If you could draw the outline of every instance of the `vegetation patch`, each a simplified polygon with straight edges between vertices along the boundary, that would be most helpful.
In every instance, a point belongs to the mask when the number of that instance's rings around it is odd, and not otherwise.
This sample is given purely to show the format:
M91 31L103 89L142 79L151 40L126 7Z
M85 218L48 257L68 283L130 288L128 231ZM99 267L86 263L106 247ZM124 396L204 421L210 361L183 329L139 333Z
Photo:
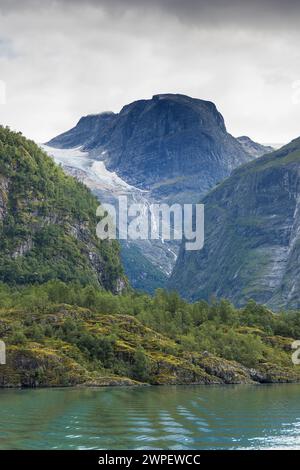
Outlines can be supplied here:
M11 287L4 284L0 285L0 336L7 344L7 365L0 368L0 387L27 387L84 385L89 386L163 384L203 384L293 382L300 380L300 369L291 362L291 345L295 338L300 338L300 315L296 312L276 314L252 301L241 309L236 309L227 301L207 303L202 301L190 304L181 299L177 294L158 290L153 297L143 294L129 293L118 296L91 286L84 287L77 283L66 284L60 281L51 281L45 284L23 287Z

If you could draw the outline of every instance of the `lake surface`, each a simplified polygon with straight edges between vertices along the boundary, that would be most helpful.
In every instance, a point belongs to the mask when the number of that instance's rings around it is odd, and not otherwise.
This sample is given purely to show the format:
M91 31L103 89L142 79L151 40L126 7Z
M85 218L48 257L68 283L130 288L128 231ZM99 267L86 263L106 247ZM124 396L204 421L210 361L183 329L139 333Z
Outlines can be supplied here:
M5 390L0 390L0 449L180 449L300 449L300 385L272 385L268 386L190 386L123 388L79 389Z

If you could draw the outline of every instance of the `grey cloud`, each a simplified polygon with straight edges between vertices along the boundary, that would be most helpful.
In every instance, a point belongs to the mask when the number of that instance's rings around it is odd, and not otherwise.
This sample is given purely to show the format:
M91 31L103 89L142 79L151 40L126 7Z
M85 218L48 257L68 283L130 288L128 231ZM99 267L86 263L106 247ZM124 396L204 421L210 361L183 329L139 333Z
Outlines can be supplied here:
M287 1L283 6L277 1L244 2L217 0L204 1L188 0L183 1L175 0L115 0L83 1L0 0L0 14L1 36L5 42L0 43L0 79L7 83L7 104L0 107L0 122L20 130L39 141L45 141L72 126L82 115L109 109L117 111L125 104L135 99L146 98L161 92L178 92L214 101L224 116L229 130L234 134L248 134L261 141L286 141L300 134L300 107L293 103L293 83L300 79L299 24L299 2Z
M101 8L113 15L123 14L131 10L142 12L149 14L152 10L160 11L170 16L174 16L183 21L188 21L194 24L234 23L239 22L246 24L251 23L255 25L264 23L267 28L281 24L281 26L292 26L298 22L300 14L300 4L299 0L210 0L93 0L47 0L47 6L53 10L62 7L71 9L78 6L82 11L88 5L92 6L96 8ZM0 5L0 11L18 11L30 9L44 8L45 4L44 0L1 0Z

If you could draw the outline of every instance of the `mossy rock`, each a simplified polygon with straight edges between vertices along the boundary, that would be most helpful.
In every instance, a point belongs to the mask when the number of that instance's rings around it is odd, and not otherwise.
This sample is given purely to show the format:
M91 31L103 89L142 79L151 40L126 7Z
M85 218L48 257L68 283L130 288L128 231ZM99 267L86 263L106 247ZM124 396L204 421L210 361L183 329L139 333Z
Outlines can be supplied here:
M82 366L71 359L59 354L55 351L33 343L25 346L12 346L8 348L7 355L7 364L0 367L0 387L42 387L73 386L85 382L88 378L87 372Z

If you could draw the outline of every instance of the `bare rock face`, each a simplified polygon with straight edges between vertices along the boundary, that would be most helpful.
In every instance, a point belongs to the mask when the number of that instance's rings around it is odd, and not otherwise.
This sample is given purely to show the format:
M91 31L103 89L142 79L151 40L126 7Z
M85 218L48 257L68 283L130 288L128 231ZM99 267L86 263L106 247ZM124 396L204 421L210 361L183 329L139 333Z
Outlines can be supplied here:
M253 141L253 140L246 136L242 136L237 138L237 139L241 144L246 152L250 155L255 158L261 157L261 156L271 152L274 151L274 148L268 145L263 145Z
M7 202L8 182L7 178L0 176L0 222L2 221L6 214Z
M300 137L278 151L260 158L237 170L226 180L204 198L206 219L204 249L197 252L186 252L182 248L171 279L172 288L176 287L186 296L193 299L202 298L208 299L212 296L228 298L238 305L242 305L251 298L276 310L283 308L300 308Z
M119 114L107 113L83 117L73 129L51 140L49 146L61 148L73 148L79 146L84 150L89 152L97 158L103 159L107 167L114 171L129 183L139 188L150 190L152 196L159 200L163 199L188 202L193 201L231 173L233 169L252 158L238 141L227 132L223 118L213 103L176 94L154 95L151 100L139 100L123 107Z
M29 252L33 247L33 243L31 238L30 238L27 240L23 241L20 245L16 247L12 254L12 258L15 259L19 257L25 256L27 252Z

